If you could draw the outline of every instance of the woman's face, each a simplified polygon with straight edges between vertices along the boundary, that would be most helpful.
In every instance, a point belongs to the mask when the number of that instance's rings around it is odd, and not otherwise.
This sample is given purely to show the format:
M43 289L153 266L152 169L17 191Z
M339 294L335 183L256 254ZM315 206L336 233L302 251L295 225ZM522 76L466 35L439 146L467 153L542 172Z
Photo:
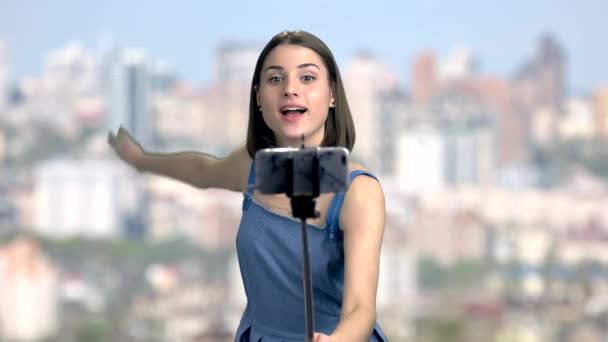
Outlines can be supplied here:
M258 104L261 108L265 122L274 133L278 146L299 146L303 134L306 146L319 146L324 138L324 127L328 114L329 108L334 106L333 91L329 84L328 71L321 57L314 51L308 48L297 45L282 44L276 47L268 54L262 67L256 99Z

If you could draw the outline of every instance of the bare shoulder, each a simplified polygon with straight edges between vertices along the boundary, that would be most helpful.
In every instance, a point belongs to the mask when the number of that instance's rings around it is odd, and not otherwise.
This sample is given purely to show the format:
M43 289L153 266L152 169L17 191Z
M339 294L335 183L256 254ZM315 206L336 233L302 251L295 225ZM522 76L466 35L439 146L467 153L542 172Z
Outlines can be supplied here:
M345 197L343 207L340 216L340 225L345 230L351 229L358 226L371 224L381 226L384 219L385 205L384 193L380 182L375 178L365 175L361 175L354 178L350 185ZM367 168L360 164L351 162L349 166L350 171L360 170L370 172Z
M361 175L354 178L349 187L345 200L345 205L358 206L363 205L371 200L379 200L384 198L382 187L378 180L366 175ZM358 163L350 161L349 166L349 172L359 170L371 173L366 167Z
M375 179L371 177L365 175L363 176L359 176L354 178L351 186L352 190L358 190L361 188L366 188L369 186L375 186L380 187L379 182ZM371 174L371 171L361 164L351 161L349 164L349 173L358 170L367 172ZM349 187L349 193L351 190ZM364 185L357 185L362 184Z

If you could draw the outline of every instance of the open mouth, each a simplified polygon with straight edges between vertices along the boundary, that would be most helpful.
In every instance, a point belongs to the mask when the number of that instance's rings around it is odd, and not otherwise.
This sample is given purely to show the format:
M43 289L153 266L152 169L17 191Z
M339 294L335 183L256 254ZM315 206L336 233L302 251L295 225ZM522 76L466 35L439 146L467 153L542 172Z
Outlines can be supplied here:
M286 107L280 110L281 114L285 116L298 115L305 113L307 110L306 108L302 107Z

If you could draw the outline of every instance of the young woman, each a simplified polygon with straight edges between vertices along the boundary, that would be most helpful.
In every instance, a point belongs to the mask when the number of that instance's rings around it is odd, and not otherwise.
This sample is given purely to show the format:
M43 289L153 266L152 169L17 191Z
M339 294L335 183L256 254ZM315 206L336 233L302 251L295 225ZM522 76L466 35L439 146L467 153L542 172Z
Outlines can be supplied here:
M242 278L247 297L247 305L236 333L235 341L300 341L304 339L304 300L300 228L300 223L292 218L289 198L284 195L266 195L254 191L255 175L253 160L256 152L263 148L300 145L302 137L306 146L341 146L351 150L355 140L355 130L337 65L329 48L318 37L303 31L284 31L273 37L261 52L255 67L251 88L247 142L223 159L200 153L155 154L146 152L121 128L116 135L109 133L108 141L120 158L142 172L150 172L170 177L200 188L220 188L244 193L243 213L237 237L237 251ZM323 194L316 201L320 217L307 221L315 313L315 341L387 341L376 321L376 297L385 215L383 190L375 177L358 164L349 162L351 184L345 194Z

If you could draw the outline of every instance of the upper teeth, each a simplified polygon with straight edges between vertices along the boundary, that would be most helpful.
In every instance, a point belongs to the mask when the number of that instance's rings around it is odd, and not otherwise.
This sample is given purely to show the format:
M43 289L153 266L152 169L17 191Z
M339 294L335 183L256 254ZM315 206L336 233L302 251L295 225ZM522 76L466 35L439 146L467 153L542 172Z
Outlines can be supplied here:
M287 111L291 111L304 110L303 108L299 107L287 107L282 110Z

